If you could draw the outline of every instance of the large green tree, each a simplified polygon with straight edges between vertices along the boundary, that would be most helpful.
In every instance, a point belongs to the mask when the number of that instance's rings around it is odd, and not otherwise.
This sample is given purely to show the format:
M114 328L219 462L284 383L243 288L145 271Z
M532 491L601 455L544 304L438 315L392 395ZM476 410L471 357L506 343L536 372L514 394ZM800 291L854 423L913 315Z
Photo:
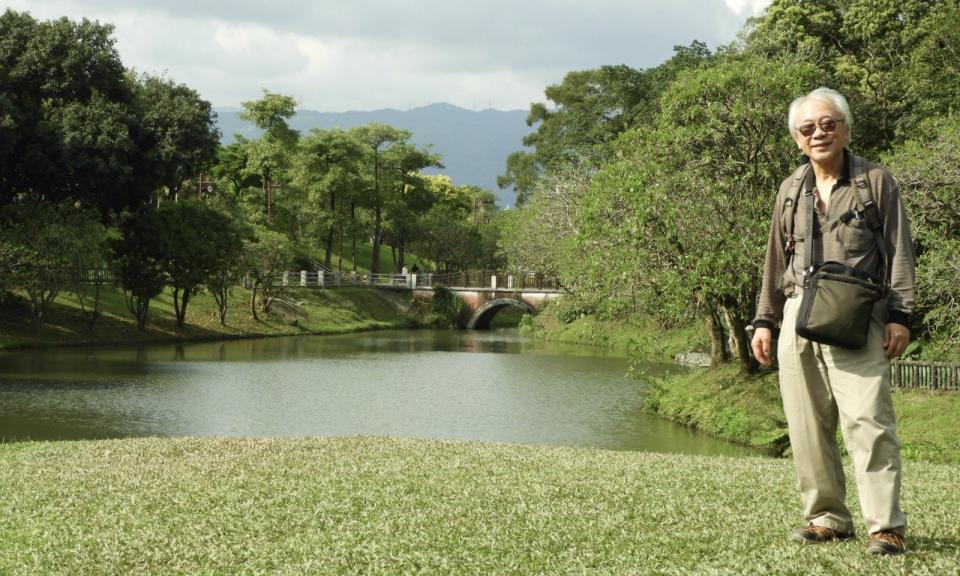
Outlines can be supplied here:
M364 144L356 137L356 133L339 129L331 130L313 129L311 134L301 139L291 172L294 184L306 191L307 201L305 216L308 221L307 229L315 231L314 236L322 242L324 250L323 266L331 268L333 248L337 235L342 235L349 225L350 207L355 204L360 191L366 186L364 170L365 151Z
M918 293L917 310L923 335L940 341L942 346L955 348L960 341L960 214L960 115L955 114L948 117L931 119L922 125L916 136L884 158L892 172L897 176L912 222L913 233L918 256L917 275Z
M158 246L157 262L166 282L172 289L177 329L183 330L189 301L204 285L213 284L223 289L223 282L217 283L238 265L242 254L242 232L228 217L200 202L181 200L180 202L163 204L155 214ZM214 294L218 301L223 323L226 307L225 291L218 291Z
M816 66L820 73L819 83L833 87L848 96L855 120L863 120L854 131L854 146L868 155L888 149L896 142L908 137L912 129L925 117L950 110L960 96L955 51L960 44L960 5L954 0L939 2L922 0L774 0L763 17L755 20L747 36L747 50L769 59L785 59Z
M661 98L661 113L653 126L628 132L620 142L623 159L605 168L596 181L584 215L588 225L585 240L599 233L608 247L608 268L596 268L594 274L609 274L614 278L634 274L659 282L653 287L640 278L640 285L649 297L651 289L667 292L653 302L687 303L688 309L709 319L715 360L723 360L726 335L733 340L735 354L747 372L757 368L749 349L744 327L754 314L774 192L799 159L785 122L785 109L795 95L808 90L816 78L815 68L756 59L733 58L712 67L681 74Z
M91 265L99 264L102 260L98 252L102 247L104 232L96 216L68 204L54 204L31 199L24 202L3 207L0 217L0 290L21 290L27 295L30 305L33 331L40 331L51 304L59 294L76 286Z
M212 108L191 90L167 80L129 74L122 65L112 37L112 26L84 20L76 22L63 18L51 21L37 21L28 14L5 10L0 19L0 204L8 204L19 198L32 197L55 203L69 201L98 208L103 212L143 205L159 185L177 186L176 180L190 174L215 154L217 136Z
M267 225L272 224L276 202L274 196L282 184L300 134L289 126L288 121L296 113L297 101L292 97L263 90L265 95L259 100L242 102L241 118L252 123L264 132L259 139L245 141L244 148L246 158L244 174L258 176L262 188L264 211Z
M660 66L646 70L636 70L625 65L605 66L595 69L569 72L560 84L548 86L545 90L546 102L538 102L531 105L526 124L536 129L523 138L523 144L531 149L512 153L507 159L506 172L497 179L500 188L512 187L517 195L516 204L523 205L535 191L538 178L545 173L568 172L571 168L584 172L595 169L611 158L612 144L627 128L641 122L648 122L656 115L659 95L680 71L699 66L710 61L712 54L704 43L694 42L689 46L676 46L674 56Z

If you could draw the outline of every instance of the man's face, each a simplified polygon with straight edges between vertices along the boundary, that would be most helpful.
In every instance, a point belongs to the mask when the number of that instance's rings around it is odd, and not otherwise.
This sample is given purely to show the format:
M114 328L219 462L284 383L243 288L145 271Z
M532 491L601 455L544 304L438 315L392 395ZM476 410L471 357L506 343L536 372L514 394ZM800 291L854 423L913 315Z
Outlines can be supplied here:
M797 109L795 117L795 125L798 129L794 134L794 138L801 150L816 163L828 164L840 157L849 140L849 128L843 120L841 113L825 102L814 100L808 100ZM807 137L801 132L808 132L814 130ZM829 131L832 125L834 130Z

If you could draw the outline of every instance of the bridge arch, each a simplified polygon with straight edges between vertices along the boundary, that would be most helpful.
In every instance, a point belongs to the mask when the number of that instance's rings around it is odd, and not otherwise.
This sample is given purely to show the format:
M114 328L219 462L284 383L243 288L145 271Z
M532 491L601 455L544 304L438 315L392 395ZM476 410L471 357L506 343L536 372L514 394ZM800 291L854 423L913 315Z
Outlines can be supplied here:
M513 298L501 298L488 301L479 306L470 319L467 324L467 329L489 329L493 317L504 307L511 306L519 308L528 314L535 314L536 310L529 304L519 299Z

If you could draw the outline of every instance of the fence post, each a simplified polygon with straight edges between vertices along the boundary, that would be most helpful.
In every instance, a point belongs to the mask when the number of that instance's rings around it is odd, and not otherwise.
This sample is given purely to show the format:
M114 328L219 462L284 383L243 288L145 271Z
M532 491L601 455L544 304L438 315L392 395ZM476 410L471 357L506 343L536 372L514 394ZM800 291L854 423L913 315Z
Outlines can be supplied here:
M497 288L497 277L495 273L491 275L491 277L490 288L496 290Z
M284 271L283 274L283 281L282 281L284 286L289 286L289 278L290 274L289 271Z
M512 290L514 286L514 278L512 274L507 276L507 289L511 289Z
M300 285L303 287L307 287L307 271L305 270L301 270L300 275Z
M350 275L351 279L351 284L353 285L357 285L357 274L355 271L351 271ZM338 282L339 280L339 274L338 276Z
M417 285L417 277L418 275L414 273L409 275L408 288L413 289L415 289Z

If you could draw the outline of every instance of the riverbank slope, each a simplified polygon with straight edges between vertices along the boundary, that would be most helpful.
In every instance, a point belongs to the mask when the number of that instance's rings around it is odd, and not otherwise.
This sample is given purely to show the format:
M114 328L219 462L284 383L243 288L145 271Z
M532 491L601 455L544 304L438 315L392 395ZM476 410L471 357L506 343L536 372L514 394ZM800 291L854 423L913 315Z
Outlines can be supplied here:
M391 574L571 574L849 574L884 573L953 574L960 565L960 495L954 488L959 466L916 462L905 469L904 507L910 516L909 554L899 558L876 558L865 553L865 527L857 520L857 541L813 547L788 542L787 535L801 523L792 464L782 459L706 457L534 446L364 438L332 439L189 439L184 438L0 444L0 573L7 574ZM857 510L853 489L848 504Z
M269 313L260 313L258 320L253 319L249 307L249 291L237 288L228 308L225 326L220 324L214 299L208 294L195 295L189 302L184 330L176 329L172 295L169 289L151 302L146 331L138 330L133 316L127 309L120 288L105 287L101 296L102 314L93 333L88 330L87 318L73 294L65 293L58 296L46 317L44 327L36 334L30 328L28 303L21 297L14 296L0 305L0 348L103 344L126 344L308 334L329 334L381 329L411 327L411 319L405 314L403 295L391 295L365 288L311 289L292 287L286 292L280 301L275 302Z
M678 353L709 350L705 331L696 325L661 331L654 323L638 319L621 321L599 320L593 316L584 316L562 321L556 308L548 307L543 313L522 323L527 334L548 339L613 347L628 351L634 359L631 370L632 375L648 382L643 403L647 411L719 438L755 447L770 453L782 455L789 449L785 418L783 414L776 371L766 370L755 376L743 376L734 364L710 369L696 369L663 377L651 378L643 370L643 360L652 359L670 363ZM904 457L910 460L960 464L960 393L898 390L893 393L898 431Z

